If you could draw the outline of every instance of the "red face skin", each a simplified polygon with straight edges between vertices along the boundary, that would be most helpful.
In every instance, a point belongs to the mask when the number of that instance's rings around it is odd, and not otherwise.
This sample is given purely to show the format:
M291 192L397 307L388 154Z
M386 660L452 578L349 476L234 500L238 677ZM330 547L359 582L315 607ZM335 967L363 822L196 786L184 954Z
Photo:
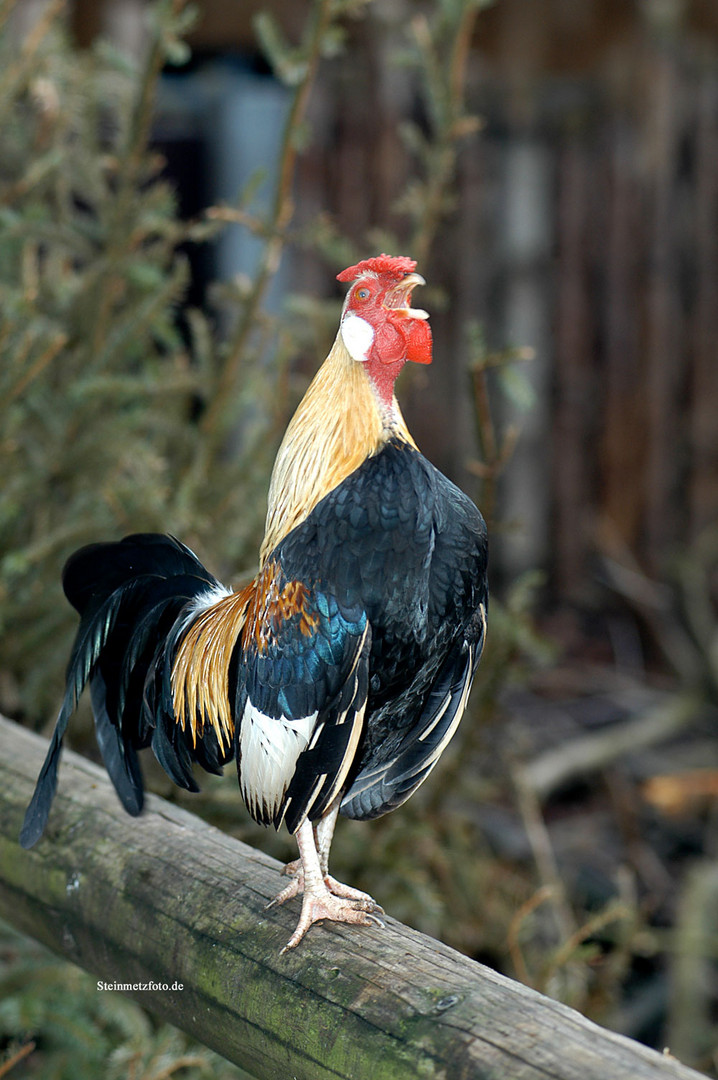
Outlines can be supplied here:
M366 355L367 372L382 400L388 405L392 402L394 382L406 361L428 364L432 359L432 337L425 313L413 310L410 306L411 293L416 284L423 284L423 279L413 272L415 261L402 257L396 258L382 256L366 261L348 269L338 276L340 280L354 280L346 301L344 317L351 314L363 319L375 331Z

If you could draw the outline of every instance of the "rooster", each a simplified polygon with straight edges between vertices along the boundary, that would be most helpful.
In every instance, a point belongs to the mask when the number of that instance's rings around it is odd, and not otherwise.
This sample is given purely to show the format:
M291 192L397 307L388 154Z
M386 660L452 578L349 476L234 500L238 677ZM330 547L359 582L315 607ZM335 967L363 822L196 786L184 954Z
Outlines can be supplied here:
M63 736L83 688L88 680L98 743L116 792L129 814L141 813L144 789L136 751L149 746L170 778L181 787L197 792L192 763L216 774L234 757L241 793L251 815L263 825L286 825L297 841L300 859L286 867L292 879L272 903L303 895L300 920L285 949L296 946L313 923L323 919L355 924L380 922L373 898L330 877L327 863L338 813L354 819L373 819L401 805L428 776L458 727L483 647L487 609L487 536L484 522L474 503L422 456L408 430L394 394L394 383L405 362L431 363L433 344L426 311L411 307L412 290L424 282L410 258L381 255L344 270L337 278L349 286L335 343L289 424L274 464L258 575L237 592L224 587L183 543L166 535L136 534L117 542L88 545L71 556L63 571L63 588L82 618L69 662L65 696L21 834L22 846L31 847L44 832L54 794Z

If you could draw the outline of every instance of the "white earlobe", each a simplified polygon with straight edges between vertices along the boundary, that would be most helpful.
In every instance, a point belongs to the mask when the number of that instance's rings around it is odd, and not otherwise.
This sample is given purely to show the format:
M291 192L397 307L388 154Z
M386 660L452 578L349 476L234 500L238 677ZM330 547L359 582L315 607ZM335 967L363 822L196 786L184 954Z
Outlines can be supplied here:
M341 321L341 332L344 343L350 355L355 361L366 362L368 354L374 339L374 329L366 320L350 312Z

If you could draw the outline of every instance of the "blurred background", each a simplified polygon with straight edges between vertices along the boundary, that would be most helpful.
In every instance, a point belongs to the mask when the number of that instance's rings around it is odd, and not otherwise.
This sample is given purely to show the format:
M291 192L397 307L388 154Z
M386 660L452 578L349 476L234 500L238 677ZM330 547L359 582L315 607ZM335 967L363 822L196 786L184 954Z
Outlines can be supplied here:
M491 525L491 634L466 720L435 775L399 813L373 823L339 825L334 872L371 891L390 913L615 1028L718 1076L718 744L715 736L718 687L718 9L713 0L295 0L199 0L0 0L0 712L46 733L58 705L74 622L58 583L64 558L81 543L147 529L178 534L225 581L252 574L262 530L269 471L283 428L336 333L342 295L333 278L346 265L380 251L413 255L428 283L419 302L431 311L435 348L433 367L405 373L398 393L411 430L424 453L477 501ZM8 930L0 945L0 1040L30 1076L100 1075L158 1076L159 1053L187 1057L186 1042L121 1000L99 1011L93 986ZM202 796L186 799L147 761L151 786L280 858L291 858L291 840L254 827L232 781L204 780ZM65 1009L86 1026L82 1048L68 1046L55 1019ZM195 1050L194 1075L238 1075L204 1051ZM76 723L72 746L97 756L86 709Z

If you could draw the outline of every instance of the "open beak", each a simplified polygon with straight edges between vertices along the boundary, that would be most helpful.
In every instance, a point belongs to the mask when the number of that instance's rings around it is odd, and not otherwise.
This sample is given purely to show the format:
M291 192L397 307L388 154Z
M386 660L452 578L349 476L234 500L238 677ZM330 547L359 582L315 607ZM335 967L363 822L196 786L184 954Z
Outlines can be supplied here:
M412 272L406 275L398 284L388 291L383 303L384 307L403 317L425 320L429 318L428 312L422 309L415 309L411 307L411 294L415 286L426 284L425 280L420 274Z
M384 308L391 312L390 321L403 339L404 360L428 365L432 360L432 336L428 321L430 315L425 310L411 308L411 293L415 286L425 284L425 280L420 274L412 272L406 275L399 283L388 290L383 302Z

